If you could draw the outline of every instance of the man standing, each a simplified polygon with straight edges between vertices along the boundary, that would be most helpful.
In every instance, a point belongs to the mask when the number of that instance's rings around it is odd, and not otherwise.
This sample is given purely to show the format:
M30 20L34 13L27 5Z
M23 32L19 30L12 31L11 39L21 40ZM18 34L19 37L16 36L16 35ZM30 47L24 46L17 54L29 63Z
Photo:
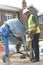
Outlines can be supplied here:
M38 19L37 16L36 16L32 14L31 15L28 9L29 8L26 8L23 10L23 14L28 17L28 28L29 34L32 38L32 46L34 50L35 55L35 59L31 60L34 62L38 62L39 60L39 46L38 42L39 42L40 30L38 22L37 23Z

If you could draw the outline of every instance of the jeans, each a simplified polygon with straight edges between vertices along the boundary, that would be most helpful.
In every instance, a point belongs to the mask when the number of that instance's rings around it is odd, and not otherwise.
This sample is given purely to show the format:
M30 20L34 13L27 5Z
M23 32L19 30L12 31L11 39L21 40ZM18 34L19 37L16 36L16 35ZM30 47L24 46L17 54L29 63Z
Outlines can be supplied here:
M35 55L35 59L39 60L39 43L38 45L40 33L37 34L33 35L32 38L32 45Z

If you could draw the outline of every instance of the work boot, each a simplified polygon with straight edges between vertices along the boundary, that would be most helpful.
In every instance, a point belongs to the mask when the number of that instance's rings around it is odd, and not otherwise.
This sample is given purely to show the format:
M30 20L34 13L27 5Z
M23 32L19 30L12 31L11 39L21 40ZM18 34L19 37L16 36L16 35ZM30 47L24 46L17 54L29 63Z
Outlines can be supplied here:
M39 62L39 59L35 59L33 60L31 61L33 62Z

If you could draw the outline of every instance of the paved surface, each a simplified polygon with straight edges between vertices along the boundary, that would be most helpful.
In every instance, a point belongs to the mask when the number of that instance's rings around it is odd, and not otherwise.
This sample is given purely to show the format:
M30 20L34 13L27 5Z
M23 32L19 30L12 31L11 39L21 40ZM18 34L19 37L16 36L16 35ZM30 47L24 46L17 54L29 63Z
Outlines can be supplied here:
M40 62L32 63L28 57L25 58L27 59L20 59L20 54L16 54L10 57L10 65L43 65L43 55L40 56ZM7 65L4 63L3 62L1 58L0 56L0 65Z

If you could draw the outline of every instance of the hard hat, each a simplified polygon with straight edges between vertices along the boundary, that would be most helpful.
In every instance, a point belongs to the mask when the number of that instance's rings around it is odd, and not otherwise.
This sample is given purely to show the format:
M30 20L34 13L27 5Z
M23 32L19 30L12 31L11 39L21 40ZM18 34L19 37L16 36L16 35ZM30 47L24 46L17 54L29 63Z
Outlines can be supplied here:
M23 11L23 15L24 14L27 12L29 12L29 11L26 7Z

